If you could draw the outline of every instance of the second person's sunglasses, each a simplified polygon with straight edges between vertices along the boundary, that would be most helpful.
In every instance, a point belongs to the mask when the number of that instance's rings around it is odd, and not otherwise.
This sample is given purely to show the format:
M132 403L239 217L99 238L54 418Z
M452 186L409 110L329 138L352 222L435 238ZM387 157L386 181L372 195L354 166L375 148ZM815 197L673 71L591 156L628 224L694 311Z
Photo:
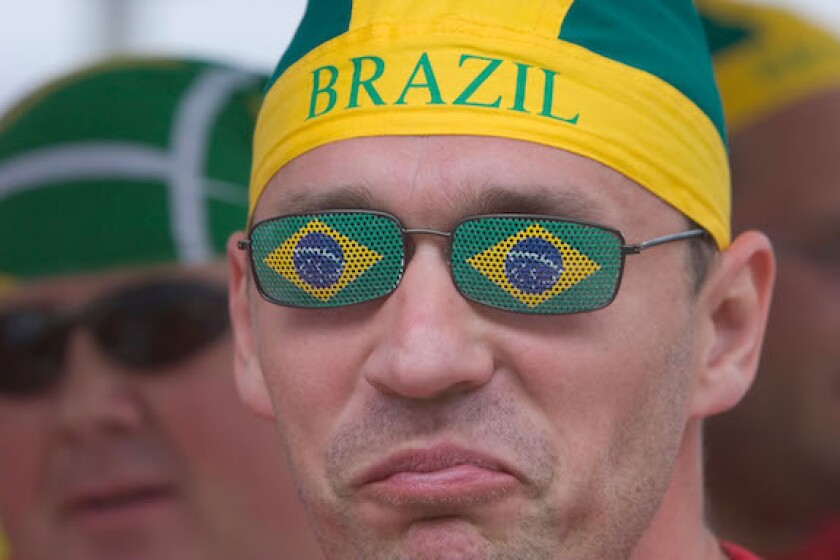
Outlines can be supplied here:
M127 287L108 294L80 308L68 310L58 310L46 307L21 307L0 312L0 397L41 394L57 384L65 367L67 345L74 328L84 327L92 333L99 348L107 357L130 372L144 375L155 374L192 356L212 343L228 330L227 295L224 287L192 280L181 279L154 281Z

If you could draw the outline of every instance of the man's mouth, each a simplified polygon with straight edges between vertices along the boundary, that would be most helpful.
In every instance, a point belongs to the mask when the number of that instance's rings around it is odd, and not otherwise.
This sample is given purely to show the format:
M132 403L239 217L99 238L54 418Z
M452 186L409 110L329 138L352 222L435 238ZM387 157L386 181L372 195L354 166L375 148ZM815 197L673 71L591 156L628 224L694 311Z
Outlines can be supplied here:
M141 516L152 514L158 509L173 505L177 495L173 485L159 481L129 481L114 481L93 485L73 491L61 505L60 510L62 517L68 520L97 526L137 521Z
M375 500L391 506L461 506L481 504L496 500L515 490L517 485L521 484L520 478L513 469L501 460L484 453L447 445L427 448L404 450L393 454L364 471L356 481L358 487Z

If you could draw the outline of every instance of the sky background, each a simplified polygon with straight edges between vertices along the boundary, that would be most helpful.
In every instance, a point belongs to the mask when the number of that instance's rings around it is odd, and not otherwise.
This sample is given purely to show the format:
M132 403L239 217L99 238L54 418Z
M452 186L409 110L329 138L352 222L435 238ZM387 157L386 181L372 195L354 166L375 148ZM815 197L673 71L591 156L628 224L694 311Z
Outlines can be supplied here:
M124 53L161 54L210 58L241 65L252 69L270 72L287 44L303 12L305 0L0 0L0 114L22 95L51 77L112 54ZM764 3L789 7L840 31L840 0L763 0Z

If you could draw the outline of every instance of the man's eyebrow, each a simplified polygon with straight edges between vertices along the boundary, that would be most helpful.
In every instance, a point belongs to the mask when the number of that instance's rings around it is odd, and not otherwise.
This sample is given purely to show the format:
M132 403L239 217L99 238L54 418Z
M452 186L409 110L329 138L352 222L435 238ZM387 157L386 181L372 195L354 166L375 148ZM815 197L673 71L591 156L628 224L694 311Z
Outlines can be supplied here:
M520 213L550 215L581 221L597 221L603 214L595 203L578 191L563 191L547 187L532 187L525 191L496 185L492 185L475 192L473 204L467 204L474 214L511 213Z
M297 214L327 210L353 209L366 210L377 210L378 208L375 202L375 198L367 187L360 185L344 185L326 192L315 192L305 189L298 193L291 195L281 203L277 210L279 215Z

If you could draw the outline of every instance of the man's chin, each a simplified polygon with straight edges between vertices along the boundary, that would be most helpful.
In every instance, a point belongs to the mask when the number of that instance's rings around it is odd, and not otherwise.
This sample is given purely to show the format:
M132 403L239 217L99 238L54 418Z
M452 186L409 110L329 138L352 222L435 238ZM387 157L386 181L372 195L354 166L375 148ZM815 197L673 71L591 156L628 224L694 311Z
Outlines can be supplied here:
M494 559L527 560L537 558L547 558L550 550L558 544L551 536L538 532L532 535L521 534L521 525L512 522L508 524L493 523L486 525L464 516L438 516L391 524L387 528L379 525L374 528L371 524L363 522L354 535L335 535L331 538L322 532L323 543L328 558L347 560L486 560Z
M412 523L393 545L393 554L388 558L402 558L414 560L485 560L497 556L492 553L492 545L480 532L476 526L460 518L444 518L424 520Z

